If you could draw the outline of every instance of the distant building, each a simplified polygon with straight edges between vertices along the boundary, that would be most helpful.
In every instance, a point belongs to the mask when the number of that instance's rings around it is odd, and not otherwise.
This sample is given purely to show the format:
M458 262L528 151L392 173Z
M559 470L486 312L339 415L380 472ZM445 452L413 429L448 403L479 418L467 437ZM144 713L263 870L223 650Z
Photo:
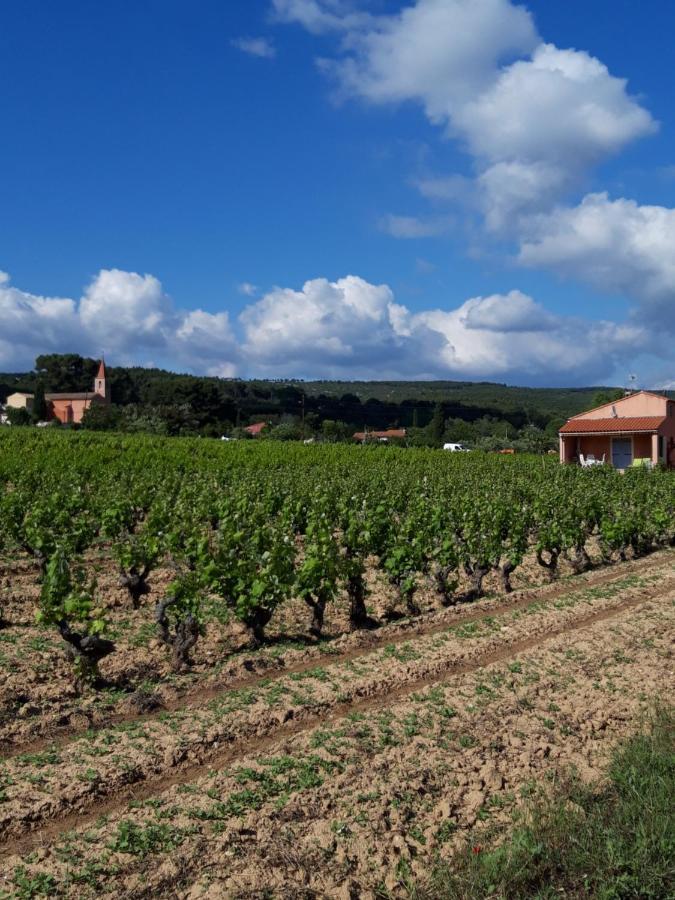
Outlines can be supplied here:
M560 460L564 463L579 463L584 466L604 463L621 470L639 464L656 465L660 463L671 468L675 467L675 402L665 396L645 391L639 391L571 418L560 430Z
M29 412L31 412L33 405L33 395L29 393L19 392L15 392L7 397L6 402L6 407L14 409L25 409Z
M76 424L81 422L85 412L93 405L109 405L111 401L109 385L107 381L105 363L101 360L92 391L84 392L46 393L45 398L47 409L47 420L57 419L64 424ZM7 406L14 409L25 408L30 412L33 408L34 394L18 392L7 397Z
M44 396L47 403L48 419L57 419L64 424L75 424L81 422L85 412L94 404L109 405L111 401L110 396L110 390L106 376L105 362L101 360L94 384L93 392L63 393L48 393Z
M244 430L245 431L252 436L255 437L259 436L265 427L267 427L268 422L258 422L245 427Z
M362 443L369 441L374 441L383 443L387 443L392 439L404 439L407 433L405 428L399 429L390 429L382 431L374 431L358 432L353 435L353 439Z

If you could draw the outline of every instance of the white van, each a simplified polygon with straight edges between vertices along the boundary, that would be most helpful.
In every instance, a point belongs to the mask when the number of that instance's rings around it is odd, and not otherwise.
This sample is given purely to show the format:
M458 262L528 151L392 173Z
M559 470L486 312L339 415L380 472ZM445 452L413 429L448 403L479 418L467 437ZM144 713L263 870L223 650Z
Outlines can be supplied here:
M443 450L454 452L469 452L467 447L466 449L461 443L445 443L443 446Z

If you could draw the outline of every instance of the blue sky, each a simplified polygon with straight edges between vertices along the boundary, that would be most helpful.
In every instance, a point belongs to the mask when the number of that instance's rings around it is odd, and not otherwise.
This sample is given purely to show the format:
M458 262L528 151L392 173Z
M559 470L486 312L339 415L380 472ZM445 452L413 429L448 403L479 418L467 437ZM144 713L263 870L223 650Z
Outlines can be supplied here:
M137 363L212 374L318 377L452 377L534 384L622 383L633 370L645 386L671 386L675 380L675 125L669 57L675 6L631 1L510 4L509 0L195 0L117 0L109 5L81 0L24 0L0 6L0 115L3 126L0 175L0 370L27 368L42 351L105 352L112 363Z

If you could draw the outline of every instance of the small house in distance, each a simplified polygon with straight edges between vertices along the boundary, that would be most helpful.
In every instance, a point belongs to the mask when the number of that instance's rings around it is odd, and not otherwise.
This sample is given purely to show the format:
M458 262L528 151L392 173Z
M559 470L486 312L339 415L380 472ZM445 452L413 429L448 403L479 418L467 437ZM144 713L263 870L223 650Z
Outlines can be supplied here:
M259 437L264 429L267 427L268 422L259 422L246 426L243 430L253 437Z
M664 464L670 468L675 468L675 402L664 396L647 391L640 391L575 416L562 427L559 433L561 462L585 464L603 462L621 470L646 462L650 465Z
M358 432L353 435L354 440L363 443L371 441L383 443L387 443L392 439L404 439L406 436L406 429L401 428L399 429L390 429L382 431L374 431Z
M30 413L32 410L34 397L31 393L16 392L9 395L6 400L6 407L14 409L25 409Z

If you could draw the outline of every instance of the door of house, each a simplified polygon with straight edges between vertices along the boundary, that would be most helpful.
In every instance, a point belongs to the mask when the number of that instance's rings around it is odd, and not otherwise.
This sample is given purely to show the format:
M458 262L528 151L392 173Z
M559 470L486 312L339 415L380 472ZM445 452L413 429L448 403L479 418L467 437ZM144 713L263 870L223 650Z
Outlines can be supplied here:
M612 441L612 463L615 468L620 469L625 469L631 466L633 459L632 440L629 438L614 438Z

